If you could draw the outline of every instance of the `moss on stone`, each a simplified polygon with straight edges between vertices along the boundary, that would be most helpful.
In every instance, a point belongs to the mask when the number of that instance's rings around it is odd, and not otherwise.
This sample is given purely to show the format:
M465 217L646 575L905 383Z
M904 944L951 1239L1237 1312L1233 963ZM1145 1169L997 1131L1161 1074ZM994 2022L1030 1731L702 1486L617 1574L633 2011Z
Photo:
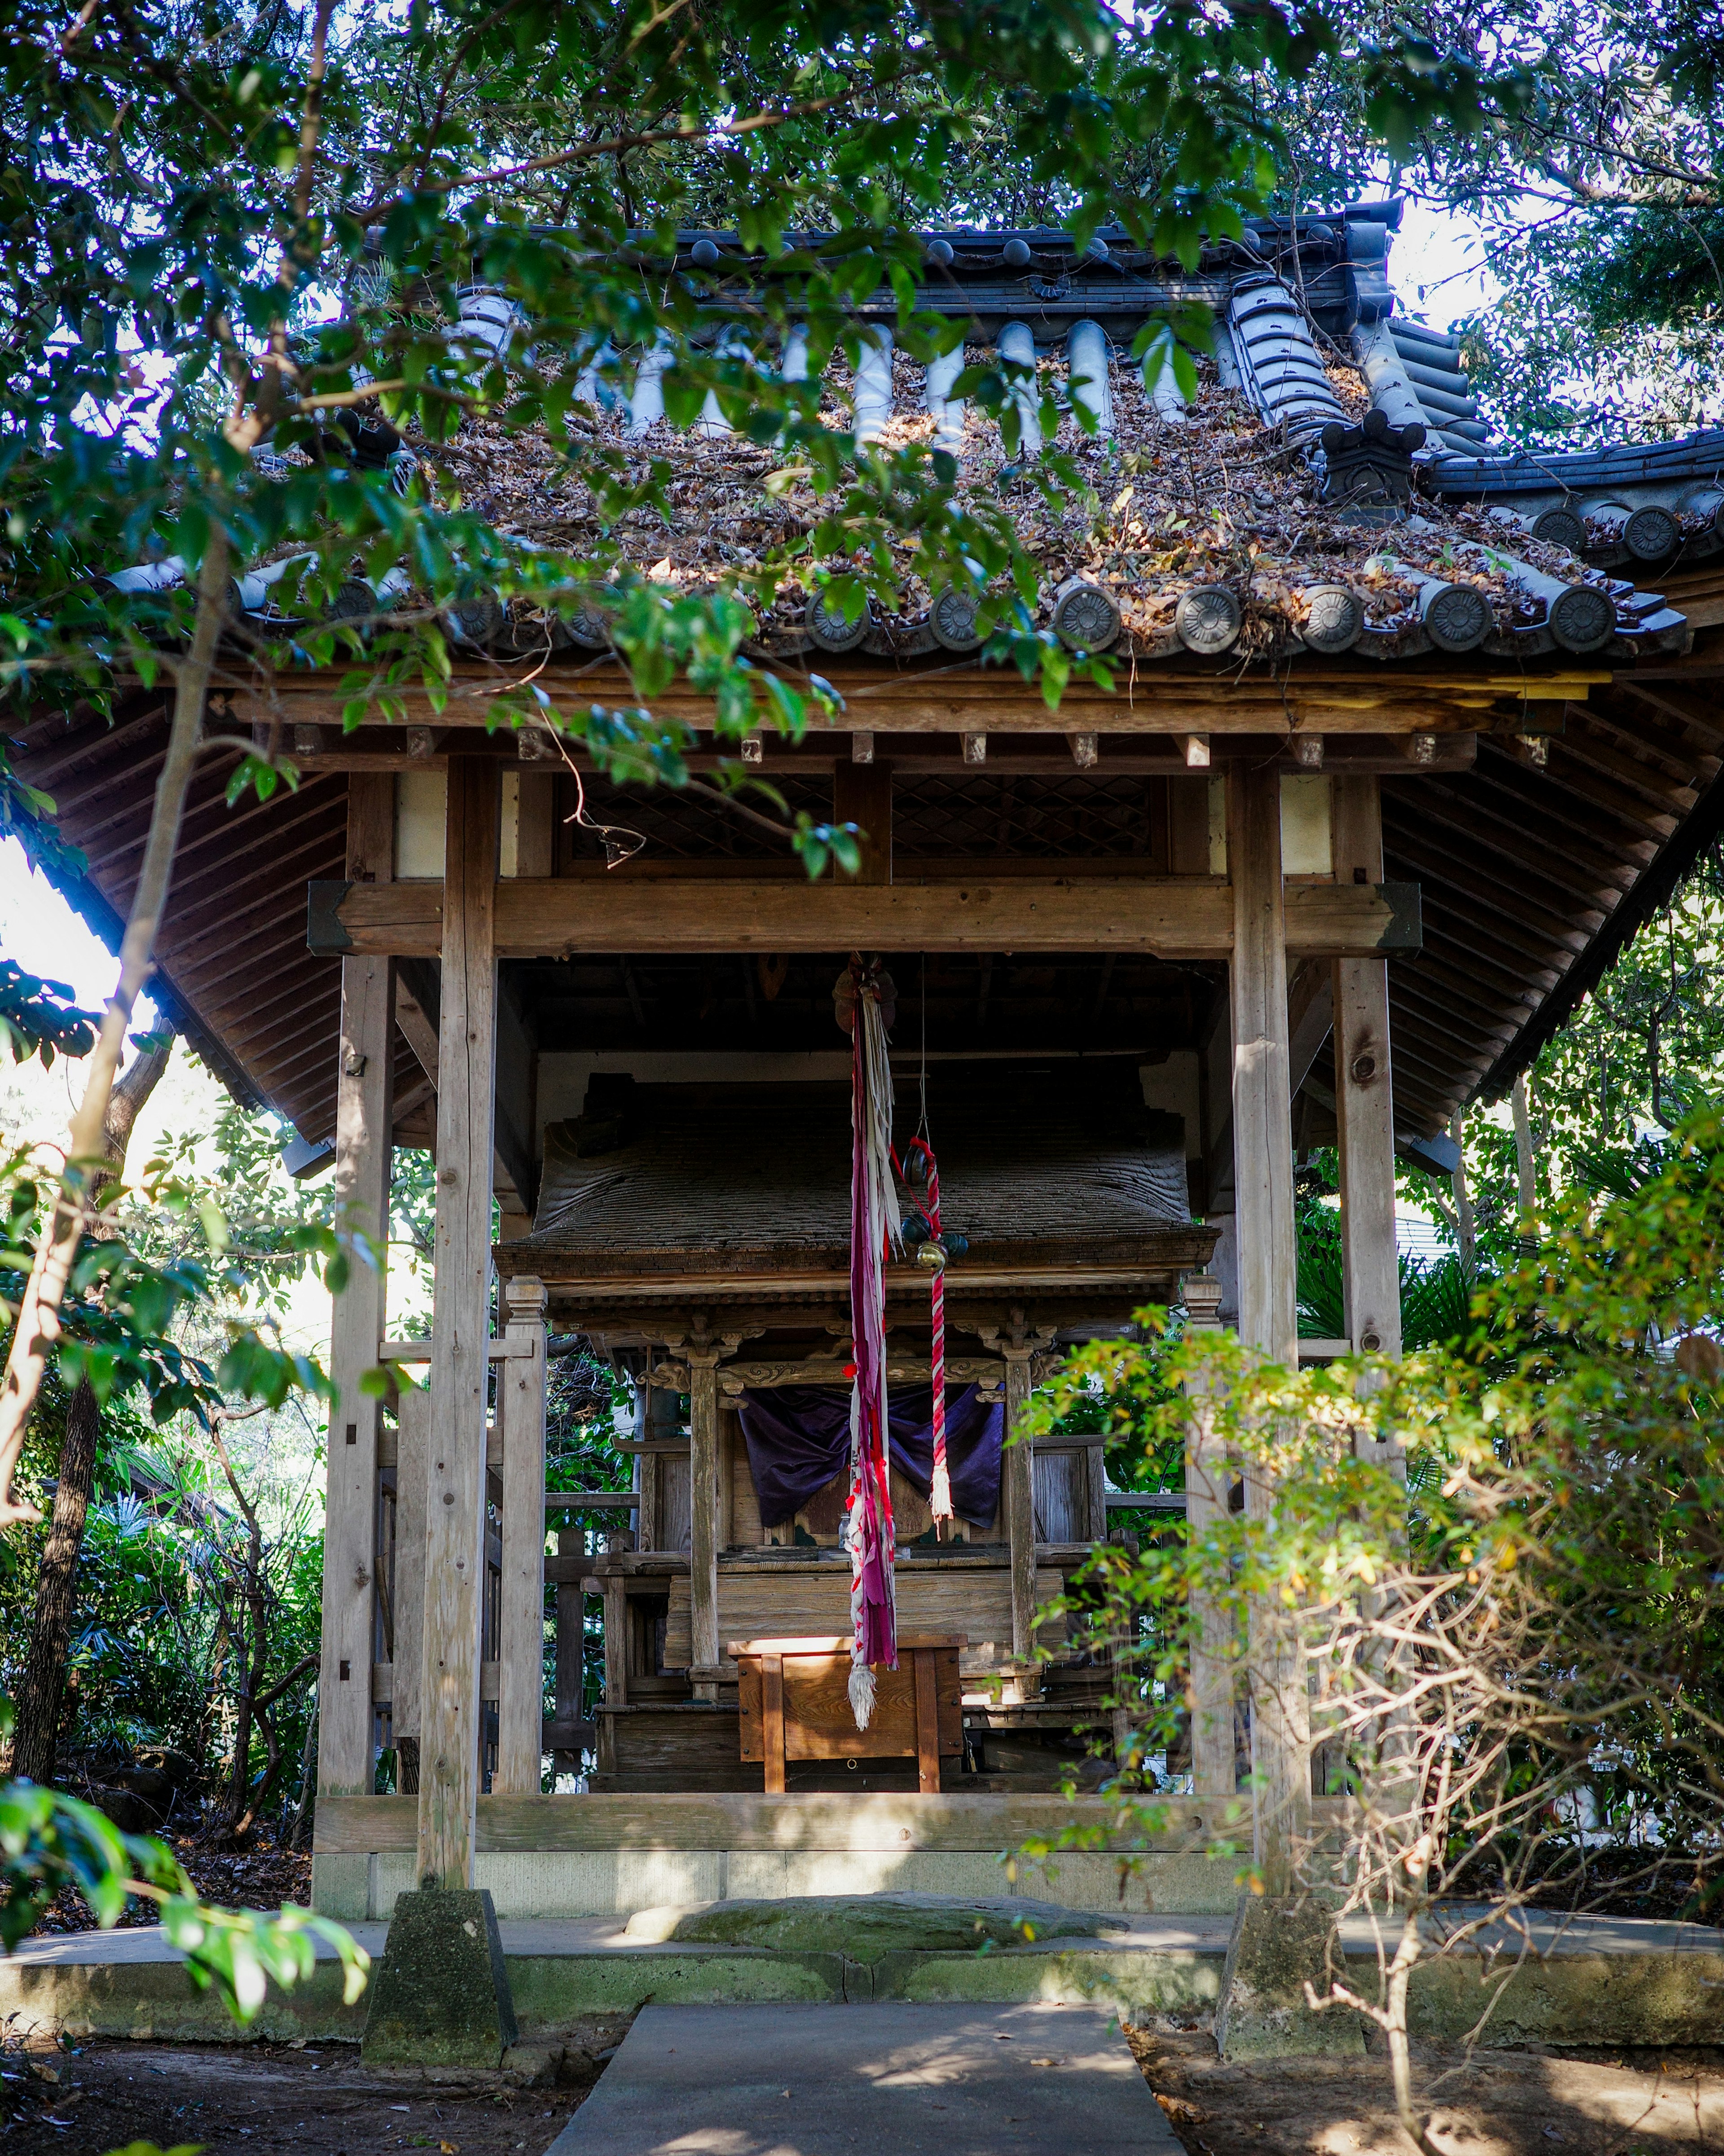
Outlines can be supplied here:
M495 1915L488 1891L428 1889L403 1894L397 1902L382 1959L373 1978L362 2052L367 2063L491 2070L499 2066L505 2050L518 2041L518 2031Z
M762 1947L779 1952L833 1952L856 1963L873 1964L889 1953L1020 1946L1030 1938L1096 1936L1127 1928L1106 1915L1021 1897L967 1898L907 1893L727 1901L681 1913L667 1936L679 1943Z

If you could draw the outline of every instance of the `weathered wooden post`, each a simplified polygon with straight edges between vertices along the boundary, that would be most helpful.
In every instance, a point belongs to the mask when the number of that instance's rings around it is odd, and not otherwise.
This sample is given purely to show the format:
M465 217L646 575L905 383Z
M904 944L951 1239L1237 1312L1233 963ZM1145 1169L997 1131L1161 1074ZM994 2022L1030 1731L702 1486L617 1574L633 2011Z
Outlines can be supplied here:
M1191 1615L1190 1709L1193 1794L1201 1799L1232 1799L1237 1788L1234 1702L1234 1628L1224 1605L1214 1595L1194 1592ZM1226 1512L1230 1480L1224 1450L1215 1440L1207 1399L1194 1394L1188 1430L1186 1453L1186 1515L1188 1535L1198 1543ZM1183 1287L1189 1322L1194 1330L1218 1331L1223 1285L1219 1278L1207 1274L1188 1276Z
M1228 778L1228 858L1234 903L1234 945L1230 971L1234 1049L1234 1123L1241 1339L1290 1368L1297 1366L1296 1264L1293 1200L1290 1040L1279 773L1235 763ZM1224 2059L1285 2051L1362 2051L1357 2024L1306 2010L1303 1984L1323 1982L1328 1920L1323 1910L1296 1897L1295 1855L1311 1824L1311 1734L1306 1674L1296 1618L1265 1597L1253 1597L1248 1617L1255 1851L1264 1892L1240 1897L1216 2019L1216 2041ZM1276 1499L1273 1477L1260 1465L1245 1464L1246 1511L1255 1521L1272 1518Z
M449 762L441 978L431 1404L427 1481L424 1662L417 1871L422 1886L470 1887L480 1760L480 1630L484 1569L485 1464L489 1364L495 968L493 931L498 810L495 767L478 758L454 758Z
M377 1366L386 1309L385 1257L392 1152L393 965L387 957L357 956L342 959L334 1173L338 1216L372 1239L377 1266L356 1260L333 1307L330 1372L336 1391L329 1424L319 1711L318 1790L326 1795L371 1794L373 1784L373 1712L372 1695L377 1532L377 1443L381 1402L360 1390L361 1377ZM353 881L392 881L394 860L394 781L386 774L353 774L349 782L346 875Z
M1230 969L1234 1054L1233 1096L1240 1339L1290 1368L1296 1365L1297 1331L1285 899L1281 860L1280 780L1275 768L1234 764L1228 777L1229 869L1234 892L1234 946ZM1257 1604L1250 1615L1252 1758L1256 1783L1254 1852L1270 1896L1290 1892L1292 1847L1310 1819L1309 1733L1302 1665L1281 1613ZM1246 1465L1246 1507L1252 1517L1268 1519L1274 1508L1273 1485L1261 1468Z
M505 1283L509 1316L505 1340L519 1351L498 1363L497 1417L503 1440L503 1559L499 1650L499 1749L493 1789L502 1794L538 1794L542 1774L545 1548L546 1310L548 1295L541 1280L521 1276Z
M1398 1269L1395 1239L1395 1168L1387 960L1375 957L1341 957L1333 962L1333 1035L1342 1190L1342 1229L1348 1333L1356 1353L1399 1355L1402 1342ZM1373 775L1335 779L1332 837L1335 875L1339 883L1378 883L1383 878L1379 780Z
M716 1705L718 1697L721 1651L718 1599L718 1558L721 1533L719 1414L716 1371L724 1351L690 1348L685 1353L690 1379L690 1523L691 1683L695 1697Z
M426 1471L430 1414L428 1397L423 1390L402 1390L397 1407L397 1491L394 1650L392 1675L392 1731L397 1752L397 1794L418 1795L419 1786L424 1590Z
M1004 1394L1006 1445L1002 1466L1002 1502L1009 1548L1013 1661L1020 1702L1038 1697L1041 1681L1034 1665L1035 1639L1035 1537L1034 1499L1034 1451L1027 1434L1018 1437L1033 1392L1030 1346L1000 1340L996 1347L1005 1363Z
M451 757L448 783L439 1018L434 1314L427 1445L417 1891L398 1901L383 1962L372 1986L362 2051L368 2062L495 2068L517 2030L490 1894L472 1890L481 1740L480 1656L485 1576L486 1414L488 1395L496 971L494 930L500 816L496 766L486 758Z
M575 1738L574 1727L583 1720L585 1594L580 1581L561 1568L556 1596L555 1664L555 1722L558 1741L554 1760L559 1770L578 1771L582 1747ZM557 1553L560 1559L579 1559L587 1556L585 1530L564 1527L557 1532Z
M1233 1100L1240 1338L1290 1365L1297 1351L1285 919L1281 859L1280 776L1272 767L1260 770L1237 762L1228 775L1228 861L1234 898L1234 950L1229 970L1233 1041Z

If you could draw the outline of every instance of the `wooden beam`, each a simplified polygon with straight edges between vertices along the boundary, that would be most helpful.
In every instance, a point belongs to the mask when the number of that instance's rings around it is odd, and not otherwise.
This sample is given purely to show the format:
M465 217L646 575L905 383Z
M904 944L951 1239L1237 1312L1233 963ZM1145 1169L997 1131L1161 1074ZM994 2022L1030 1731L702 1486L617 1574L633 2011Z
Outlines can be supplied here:
M296 762L304 775L447 768L447 757L410 760L399 740L392 746L387 728L372 727ZM1095 733L1097 778L1183 775L1188 768L1180 734ZM997 775L1066 776L1072 765L1068 737L1051 715L1042 731L999 737L987 759L988 771ZM1236 758L1275 762L1285 771L1305 770L1294 751L1296 742L1323 737L1286 737L1279 711L1260 713L1259 731L1188 737L1208 744L1213 767ZM867 762L847 751L847 742L865 737L821 732L794 743L777 736L763 743L762 764L771 777L830 774L840 762ZM1323 768L1333 772L1407 773L1406 737L1373 731L1327 737ZM897 778L964 775L959 736L921 732L885 736ZM1432 759L1419 772L1470 770L1476 760L1477 734L1470 731L1438 732ZM734 746L690 750L685 758L690 773L707 773L737 761ZM469 738L472 753L491 753L506 773L518 769L509 742ZM579 741L564 742L564 752L585 777L605 773ZM517 874L546 874L521 861Z
M1219 878L1065 879L870 886L851 883L604 881L565 879L505 880L495 888L498 956L561 957L593 953L846 951L1130 951L1177 960L1226 959L1234 949L1234 906L1229 886ZM442 943L443 886L431 881L384 886L314 882L308 887L309 948L321 955L435 956ZM1296 956L1394 955L1417 951L1420 940L1418 886L1390 882L1363 886L1323 882L1290 886L1285 907L1285 948Z
M1338 958L1333 962L1336 1091L1341 1169L1342 1226L1347 1333L1361 1353L1401 1353L1402 1332L1394 1209L1396 1174L1387 964L1374 958ZM1335 784L1333 841L1337 875L1375 880L1382 875L1382 835L1378 781L1351 778Z
M497 1791L536 1794L541 1787L545 1563L546 1288L535 1276L519 1276L506 1281L507 1337L531 1351L500 1364L497 1380L498 1418L503 1437L502 1560L498 1634L498 1755L492 1787Z
M497 1001L497 1076L494 1104L494 1190L502 1207L505 1223L502 1240L528 1232L537 1188L537 1171L530 1139L534 1082L532 1040L512 998L500 988ZM397 1023L434 1092L437 1086L439 1053L435 974L426 969L420 993L398 973L395 1009ZM526 1223L511 1235L507 1224L511 1220Z
M844 1359L810 1357L805 1359L724 1364L719 1373L719 1387L726 1395L736 1395L747 1389L767 1389L786 1386L848 1384ZM947 1386L997 1385L1003 1374L1003 1364L993 1358L954 1358L946 1363ZM886 1369L889 1385L924 1383L928 1378L926 1361L890 1360ZM654 1369L653 1383L668 1388L669 1380Z
M378 1400L361 1392L361 1377L374 1366L385 1313L385 1272L392 1143L391 962L387 957L357 956L343 960L336 1087L335 1194L337 1209L372 1239L377 1265L356 1261L333 1304L331 1372L336 1394L330 1407L320 1681L319 1789L333 1794L369 1794L372 1786L372 1715L368 1676L374 1651ZM376 783L361 781L351 789L346 863L350 875L388 878L393 870L393 805Z
M1274 728L1334 735L1362 731L1405 734L1474 730L1496 722L1491 707L1503 699L1540 704L1583 701L1590 688L1612 680L1609 670L1568 670L1545 674L1478 671L1453 664L1449 668L1337 669L1302 665L1290 676L1259 680L1138 668L1130 697L1080 681L1069 685L1056 715L1040 711L995 669L882 675L876 670L828 670L846 704L841 732L1003 733L1044 732L1051 717L1060 731L1167 734L1259 731L1271 712ZM495 727L499 676L495 666L458 663L434 711L430 690L413 683L391 683L387 692L400 729ZM233 721L239 728L278 711L290 722L341 726L350 695L340 676L309 671L281 676L264 690L233 696ZM642 697L620 667L565 671L556 664L536 670L534 690L583 706L595 700L639 704ZM649 700L654 713L710 732L716 721L715 700L680 680Z
M424 1589L424 1669L417 1876L421 1885L470 1887L480 1763L480 1645L485 1575L485 1454L496 965L494 942L498 820L497 770L480 759L457 759L449 770L446 834L449 905L443 926L434 1301Z
M437 1022L405 978L398 977L395 993L395 1013L397 1024L434 1089L437 1084L439 1064L439 1040Z
M1318 959L1304 961L1289 983L1289 1094L1296 1096L1327 1044L1332 1027L1333 1009L1330 964Z
M1087 1830L1084 1845L1141 1855L1147 1847L1200 1856L1212 1842L1237 1834L1238 1806L1232 1798L1204 1803L1188 1798L1154 1808L1161 1823L1146 1831L1141 1810L1121 1807L1116 1797L949 1793L934 1798L908 1791L855 1794L841 1791L773 1799L758 1793L598 1793L521 1798L485 1795L478 1801L480 1851L537 1856L550 1852L594 1852L610 1858L620 1849L675 1853L741 1849L780 1859L789 1835L801 1851L872 1851L898 1861L911 1850L972 1856L1014 1849L1032 1835L1054 1840L1073 1825ZM314 1846L319 1854L412 1851L413 1825L413 1800L383 1796L334 1799L317 1811ZM1327 1799L1313 1804L1315 1818L1340 1826L1352 1799Z
M528 1233L538 1194L538 1171L534 1143L536 1046L531 1027L510 984L500 982L497 998L496 1078L493 1127L494 1165L496 1194L504 1210L525 1222L517 1232Z

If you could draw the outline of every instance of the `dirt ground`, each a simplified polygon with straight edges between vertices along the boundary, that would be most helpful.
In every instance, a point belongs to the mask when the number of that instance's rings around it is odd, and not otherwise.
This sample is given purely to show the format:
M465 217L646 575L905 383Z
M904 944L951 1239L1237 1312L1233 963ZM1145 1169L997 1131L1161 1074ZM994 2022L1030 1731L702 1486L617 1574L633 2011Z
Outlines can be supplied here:
M74 2050L8 2046L4 2060L6 2116L0 2128L3 2156L101 2156L139 2140L229 2156L287 2149L309 2156L361 2156L419 2148L446 2156L541 2156L593 2085L601 2059L584 2056L563 2066L561 2085L534 2089L476 2083L434 2087L366 2071L353 2046L176 2046L97 2040ZM1554 2056L1516 2051L1417 2056L1420 2088L1431 2092L1434 2143L1448 2156L1675 2156L1680 2151L1724 2151L1724 2051ZM1386 2060L1287 2061L1254 2068L1220 2066L1207 2026L1164 2020L1127 2031L1133 2051L1189 2156L1408 2156L1393 2116ZM620 2041L620 2022L603 2040Z
M102 2156L142 2140L165 2148L201 2148L211 2156L256 2156L270 2150L292 2150L302 2156L371 2156L371 2153L421 2148L449 2156L541 2156L592 2084L541 2088L456 2085L434 2087L366 2071L354 2046L171 2046L94 2039L76 2050L8 2051L5 2060L7 2116L0 2133L5 2156L35 2156L52 2149L67 2156Z
M1724 2151L1724 2050L1545 2055L1528 2051L1447 2051L1415 2047L1416 2087L1429 2101L1432 2142L1455 2156L1674 2156L1680 2150ZM1396 2120L1386 2056L1340 2061L1288 2060L1253 2066L1221 2065L1208 2027L1162 2020L1127 2032L1134 2052L1189 2156L1409 2156Z
M309 1852L282 1849L264 1840L242 1853L213 1849L191 1835L170 1834L166 1838L204 1899L229 1907L273 1911L289 1902L310 1905L311 1861ZM74 1933L95 1928L96 1918L75 1888L68 1887L48 1904L36 1928L38 1934ZM133 1901L119 1922L125 1927L152 1925L160 1920L155 1905L148 1902Z

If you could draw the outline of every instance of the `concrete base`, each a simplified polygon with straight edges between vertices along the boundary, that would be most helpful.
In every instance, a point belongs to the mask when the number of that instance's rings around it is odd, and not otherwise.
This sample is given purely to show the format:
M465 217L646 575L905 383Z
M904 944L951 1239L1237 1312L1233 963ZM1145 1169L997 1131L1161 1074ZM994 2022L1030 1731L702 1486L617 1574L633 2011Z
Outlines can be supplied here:
M986 1898L1013 1892L1075 1908L1121 1914L1175 1912L1233 1914L1241 1860L1226 1851L1249 1842L1249 1805L1244 1801L1172 1800L1152 1831L1121 1829L1116 1807L1105 1799L905 1793L837 1795L813 1793L480 1797L477 1811L474 1884L490 1892L502 1921L624 1915L670 1905L894 1892ZM417 1817L413 1797L323 1798L316 1817L313 1906L344 1922L388 1917L398 1896L415 1886ZM1007 1873L1008 1854L1037 1839L1054 1844L1070 1828L1083 1829L1087 1845Z
M1245 1896L1239 1902L1229 1943L1214 2027L1219 2051L1229 2061L1294 2056L1363 2055L1364 2040L1360 2017L1340 2007L1315 2011L1305 2003L1307 1984L1320 1999L1328 1993L1332 1923L1326 1912L1306 1901ZM1342 1958L1338 1943L1334 1949L1337 1965Z
M475 1883L491 1893L500 1922L624 1916L658 1907L731 1901L907 1892L983 1898L998 1896L1007 1885L1000 1846L957 1851L876 1851L792 1848L744 1849L479 1851L473 1861ZM1020 1863L1016 1884L1028 1896L1098 1912L1230 1914L1237 1901L1239 1861L1193 1852L1148 1851L1121 1890L1119 1859L1102 1852L1076 1851L1039 1865ZM312 1905L342 1922L388 1918L399 1896L413 1889L416 1859L409 1851L325 1854L314 1856Z
M362 2049L367 2064L494 2071L520 2036L496 1917L490 1895L481 1891L425 1889L403 1895L398 1901L382 1963L373 1972Z
M1088 2156L1178 2156L1179 2145L1109 2013L1084 2007L989 2010L931 2007L668 2008L654 2005L643 2012L587 2101L552 2144L547 2156L658 2156L665 2149L722 2149L726 2156L849 2156L872 2146L903 2156L1038 2156L1049 2149L1081 2147Z

